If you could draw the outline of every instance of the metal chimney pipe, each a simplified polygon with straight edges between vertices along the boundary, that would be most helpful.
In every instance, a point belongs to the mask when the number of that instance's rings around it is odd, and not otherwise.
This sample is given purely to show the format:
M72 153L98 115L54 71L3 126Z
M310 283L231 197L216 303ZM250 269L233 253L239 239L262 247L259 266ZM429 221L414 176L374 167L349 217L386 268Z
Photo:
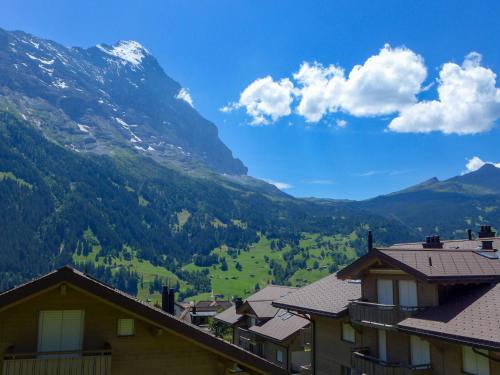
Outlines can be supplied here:
M371 230L369 231L368 232L368 240L367 238L368 246L368 252L371 252L373 249L373 235Z
M168 308L167 313L172 314L170 315L175 315L175 290L171 288L169 289Z
M471 229L467 229L468 240L470 240L468 241L472 240L472 231Z
M162 290L162 294L161 307L163 311L168 312L169 310L170 288L169 290L168 286L163 286Z

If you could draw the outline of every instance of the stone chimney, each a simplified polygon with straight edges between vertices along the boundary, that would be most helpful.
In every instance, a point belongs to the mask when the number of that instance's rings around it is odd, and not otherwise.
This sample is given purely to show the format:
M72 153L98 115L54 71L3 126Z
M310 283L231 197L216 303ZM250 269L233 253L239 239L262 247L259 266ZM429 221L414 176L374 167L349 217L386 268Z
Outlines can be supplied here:
M486 238L495 237L496 233L492 231L491 226L489 225L485 225L480 227L480 231L478 233L478 237L481 238Z
M443 248L443 244L440 240L440 236L438 235L434 235L432 236L428 236L427 235L426 240L422 245L424 249L441 249Z

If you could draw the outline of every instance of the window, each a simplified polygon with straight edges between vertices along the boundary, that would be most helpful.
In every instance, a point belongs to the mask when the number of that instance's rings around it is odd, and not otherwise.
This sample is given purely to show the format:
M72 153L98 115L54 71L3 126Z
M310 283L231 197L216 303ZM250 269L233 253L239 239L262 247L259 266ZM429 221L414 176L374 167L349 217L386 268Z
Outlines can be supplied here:
M135 324L134 319L133 319L127 318L129 319L118 319L118 327L117 332L118 336L133 336L135 333Z
M462 353L463 371L468 374L479 375L490 375L489 364L489 359L483 355L476 352L487 354L487 351L475 349L474 351L472 347L463 346Z
M283 363L283 351L281 350L277 350L276 353L276 361L280 363Z
M382 361L387 362L387 344L386 331L379 328L378 333L378 345L379 359Z
M430 352L429 343L425 340L424 340L417 336L411 336L410 340L411 348L411 361L412 365L417 366L422 365L426 365L430 364Z
M417 291L416 282L412 280L399 280L398 284L399 288L399 305L406 307L418 307L417 296Z
M49 311L41 311L39 317L38 352L67 351L78 351L82 349L84 326L84 310L51 310Z
M355 331L352 325L348 323L342 323L342 340L351 343L355 343Z
M377 279L377 284L378 302L379 304L383 304L392 305L393 303L393 284L392 280L386 279Z

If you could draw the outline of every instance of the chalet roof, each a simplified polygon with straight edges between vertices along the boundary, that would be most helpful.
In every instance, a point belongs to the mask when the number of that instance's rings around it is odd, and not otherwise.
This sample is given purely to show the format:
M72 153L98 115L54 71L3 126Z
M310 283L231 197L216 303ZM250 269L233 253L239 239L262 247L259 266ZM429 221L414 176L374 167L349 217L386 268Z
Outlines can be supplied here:
M235 306L231 306L231 307L214 316L214 319L221 321L227 324L232 325L236 323L244 317L244 315L236 313L236 308Z
M289 313L285 310L279 310L275 316L261 326L253 326L249 328L249 330L259 335L281 342L287 339L310 324L310 320Z
M209 300L205 301L200 301L196 302L196 310L199 311L218 311L228 309L233 304L229 301L218 301Z
M185 337L196 344L229 359L233 360L243 366L263 374L288 374L285 370L268 361L214 336L196 326L186 322L158 308L149 305L125 293L70 267L66 266L36 279L4 292L0 294L0 310L6 309L12 304L63 283L67 283L90 293L115 305L119 306L176 334Z
M474 250L480 248L482 244L482 240L489 240L493 241L493 248L500 250L500 237L490 237L488 238L479 238L471 240L466 239L448 240L442 240L441 242L443 245L443 249L463 249ZM410 250L414 250L423 249L422 242L416 242L414 243L400 243L391 245L390 248L396 248Z
M360 283L341 280L337 278L337 274L332 274L300 289L274 302L273 305L277 307L301 312L327 316L336 318L339 317L347 312L347 306L350 300L361 298L361 287Z
M245 301L273 301L278 299L297 290L296 288L285 286L271 285L267 285L266 287L248 297Z
M498 350L500 349L500 284L478 286L472 291L448 303L428 309L414 317L403 320L397 327L401 330L410 333L432 336L467 344Z
M393 247L389 248L374 249L337 273L340 278L359 278L361 273L375 262L379 260L391 266L402 270L420 279L427 281L450 281L454 280L469 281L493 281L500 280L500 261L497 257L497 253L493 251L484 251L460 249L418 249Z

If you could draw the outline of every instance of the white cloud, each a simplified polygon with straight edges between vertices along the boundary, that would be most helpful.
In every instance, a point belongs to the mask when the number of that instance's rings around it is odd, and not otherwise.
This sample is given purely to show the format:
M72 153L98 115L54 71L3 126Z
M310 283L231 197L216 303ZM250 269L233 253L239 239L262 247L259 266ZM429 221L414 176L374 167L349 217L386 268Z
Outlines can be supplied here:
M342 119L338 119L337 121L336 119L336 125L341 128L343 128L347 126L347 121Z
M277 120L294 112L304 117L307 122L316 123L331 113L342 112L356 117L391 116L387 131L423 133L438 131L448 134L472 134L485 132L491 129L500 117L500 90L496 86L496 75L492 70L481 65L481 55L475 52L468 54L461 66L450 61L442 66L437 81L426 84L427 70L422 57L406 47L394 48L386 44L377 54L370 57L361 65L355 65L347 75L342 67L335 65L326 65L316 62L304 62L293 76L293 81L286 78L276 82L269 76L258 79L252 83L241 93L239 101L222 108L223 113L244 107L252 119L252 124L266 124ZM438 99L418 101L417 95L428 90L436 86ZM337 126L344 127L347 123L343 120L336 120Z
M284 190L292 188L293 186L287 183L283 182L276 181L271 179L262 179L266 182L273 185L280 190Z
M498 168L500 168L500 163L488 162L486 162L481 159L477 156L475 156L470 159L466 159L469 161L466 164L466 170L462 172L462 174L469 173L477 170L484 166L485 164L489 164L493 165Z
M221 111L228 112L243 107L245 108L248 115L252 117L252 125L262 125L274 122L281 117L291 114L291 105L293 101L294 86L292 82L287 78L275 82L271 76L266 77L257 79L252 83L241 93L238 103L233 103L221 108Z
M188 90L182 87L176 96L176 99L183 100L189 104L190 106L194 108L193 101L191 96Z
M302 115L310 122L316 122L329 112L343 111L355 116L367 116L382 115L397 112L417 101L416 96L422 89L422 84L428 74L422 58L407 48L392 48L386 44L377 55L372 56L365 61L363 65L355 65L346 78L342 68L332 65L325 67L319 63L303 63L294 77L300 85L299 94L301 99L296 111Z
M481 66L481 55L474 52L468 55L461 66L454 63L447 63L442 66L439 76L438 95L440 100L423 101L403 110L399 116L391 121L388 129L398 132L423 132L440 131L447 134L473 134L487 131L491 129L495 122L500 116L500 91L496 86L496 75L491 69Z

